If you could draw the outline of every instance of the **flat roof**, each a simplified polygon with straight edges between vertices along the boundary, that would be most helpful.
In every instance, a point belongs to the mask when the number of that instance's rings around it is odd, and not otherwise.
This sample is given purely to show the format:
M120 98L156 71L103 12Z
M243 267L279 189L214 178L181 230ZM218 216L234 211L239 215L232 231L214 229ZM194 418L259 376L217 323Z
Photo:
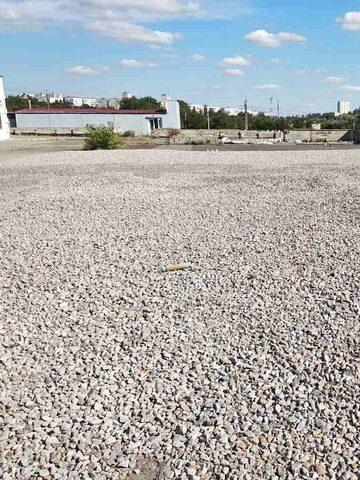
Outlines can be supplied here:
M130 109L118 109L96 108L52 108L40 107L42 108L24 109L15 111L16 114L77 114L82 114L86 115L91 114L118 114L133 115L140 114L144 115L149 114L163 114L167 112L162 110Z

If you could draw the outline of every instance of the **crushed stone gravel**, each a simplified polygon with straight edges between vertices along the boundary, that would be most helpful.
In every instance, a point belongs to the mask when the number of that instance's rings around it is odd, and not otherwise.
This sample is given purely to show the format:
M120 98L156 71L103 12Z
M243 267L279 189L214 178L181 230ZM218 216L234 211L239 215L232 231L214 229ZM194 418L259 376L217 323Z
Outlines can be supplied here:
M359 287L360 155L356 152L230 152L121 151L117 152L63 152L0 162L0 476L3 480L48 479L150 480L163 479L189 480L360 479ZM164 265L190 263L191 269L164 273Z

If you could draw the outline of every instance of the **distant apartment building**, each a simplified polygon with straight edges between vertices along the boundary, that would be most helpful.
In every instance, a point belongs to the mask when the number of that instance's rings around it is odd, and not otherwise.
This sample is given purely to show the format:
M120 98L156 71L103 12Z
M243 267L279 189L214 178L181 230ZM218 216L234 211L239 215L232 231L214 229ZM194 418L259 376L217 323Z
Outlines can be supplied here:
M241 112L242 114L242 110L237 108L230 107L226 107L221 110L223 111L229 115L232 116L238 116Z
M93 98L83 98L83 105L87 105L86 106L95 108L97 105L97 99Z
M190 104L190 108L191 110L195 110L198 113L203 113L205 109L205 106L200 104Z
M83 104L83 99L79 97L65 97L65 101L70 103L73 107L81 107Z
M208 111L212 111L216 113L220 111L221 109L221 107L209 105L206 105L206 107Z
M58 93L46 93L42 92L41 93L37 93L34 97L39 101L51 104L53 104L57 102L59 103L64 101L64 98L62 94Z
M18 95L19 97L28 99L35 98L36 96L35 94L26 92L23 92Z
M337 110L336 114L339 115L347 114L351 112L351 105L350 101L338 101L337 104Z
M97 108L107 108L108 106L108 99L104 98L99 98L98 100L97 98L96 104Z
M118 98L110 98L108 101L108 107L111 108L116 109L120 109L120 104L121 100Z

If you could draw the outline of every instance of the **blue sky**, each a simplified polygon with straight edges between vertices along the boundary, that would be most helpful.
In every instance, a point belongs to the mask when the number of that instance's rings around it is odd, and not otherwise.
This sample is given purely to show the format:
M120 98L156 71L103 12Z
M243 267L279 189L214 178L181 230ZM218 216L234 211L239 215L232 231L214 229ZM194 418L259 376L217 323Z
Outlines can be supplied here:
M269 0L26 0L0 0L0 73L4 75L7 91L13 93L19 92L58 91L68 95L106 97L119 96L124 89L133 92L139 96L148 94L158 97L166 91L173 97L191 102L223 106L240 106L247 94L250 108L265 110L269 106L269 98L279 99L282 112L334 111L337 99L351 100L353 108L360 106L360 66L358 60L360 41L360 6L358 1L336 0L299 1Z

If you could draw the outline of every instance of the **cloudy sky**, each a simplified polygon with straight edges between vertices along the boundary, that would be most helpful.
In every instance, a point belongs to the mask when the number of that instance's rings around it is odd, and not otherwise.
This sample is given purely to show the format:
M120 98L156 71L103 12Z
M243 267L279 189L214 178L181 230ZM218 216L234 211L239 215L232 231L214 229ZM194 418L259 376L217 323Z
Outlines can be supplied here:
M247 94L250 107L264 110L268 108L270 98L279 99L282 113L317 111L333 111L338 99L350 100L354 108L360 105L360 64L358 57L360 42L360 1L336 0L298 1L270 0L0 0L0 74L4 75L8 92L59 91L69 95L117 97L126 89L140 96L148 94L158 97L166 91L174 98L184 99L190 102L224 106L239 106Z

